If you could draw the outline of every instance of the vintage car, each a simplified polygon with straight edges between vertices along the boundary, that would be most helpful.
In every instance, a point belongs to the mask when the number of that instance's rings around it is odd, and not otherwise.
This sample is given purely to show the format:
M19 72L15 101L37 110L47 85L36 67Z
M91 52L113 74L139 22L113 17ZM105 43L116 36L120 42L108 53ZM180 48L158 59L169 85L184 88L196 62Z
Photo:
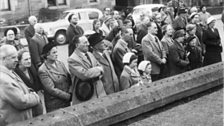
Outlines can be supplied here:
M48 38L48 39L53 40L59 44L65 44L66 42L66 31L69 25L69 23L68 19L69 15L74 14L78 15L79 19L78 20L78 25L82 27L84 29L84 33L85 35L92 34L93 32L93 28L92 24L94 19L98 19L102 17L103 16L102 12L98 9L94 8L83 8L79 9L75 9L64 11L62 15L59 20L52 22L41 23L41 24L47 34Z

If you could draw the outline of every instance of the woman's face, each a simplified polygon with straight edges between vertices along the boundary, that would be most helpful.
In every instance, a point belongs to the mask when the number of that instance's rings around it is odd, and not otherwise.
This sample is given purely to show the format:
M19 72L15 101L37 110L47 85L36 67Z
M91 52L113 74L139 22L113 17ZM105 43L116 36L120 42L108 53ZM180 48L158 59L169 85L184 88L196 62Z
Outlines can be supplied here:
M190 41L189 45L193 47L197 46L196 45L196 39L194 39Z
M167 28L167 35L171 36L172 35L174 30L173 31L173 27L170 25L168 25Z
M145 73L147 74L151 74L152 68L151 69L151 64L149 64L146 66Z
M190 32L189 30L189 34L194 35L196 32L196 27L194 27Z
M101 27L101 23L99 21L97 22L96 23L94 27L96 28L94 29L99 29Z
M212 21L209 25L210 28L214 28L215 24L215 21L216 20Z
M47 59L51 60L52 61L56 61L58 56L58 54L57 47L53 47L50 51L48 57L47 55Z
M137 59L135 59L130 63L129 67L133 69L136 67L137 67Z
M26 68L32 67L31 66L31 60L30 53L28 52L24 52L22 55L22 57L19 63L19 65L21 65Z
M14 40L15 38L15 32L14 34L13 30L8 30L6 36L7 40Z

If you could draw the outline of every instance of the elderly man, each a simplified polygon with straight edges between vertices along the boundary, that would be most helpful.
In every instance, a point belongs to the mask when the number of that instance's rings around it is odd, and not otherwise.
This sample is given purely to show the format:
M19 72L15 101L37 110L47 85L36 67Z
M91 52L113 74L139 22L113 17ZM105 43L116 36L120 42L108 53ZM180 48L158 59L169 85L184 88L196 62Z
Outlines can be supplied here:
M35 35L31 38L29 46L31 56L31 60L35 66L37 70L40 67L43 62L43 58L41 58L41 55L43 47L48 43L48 41L47 37L44 33L43 27L41 25L37 24L36 23L34 27L35 29Z
M78 22L78 15L75 14L71 14L68 18L68 20L70 23L69 27L67 28L66 35L67 40L66 40L69 44L68 48L68 52L69 56L72 54L75 48L75 43L73 43L73 38L76 36L80 36L84 34L84 30L78 25L77 26Z
M30 39L34 36L35 32L34 26L37 22L37 18L34 16L30 16L28 19L30 25L26 27L24 31L25 37L29 45L30 42Z
M1 74L0 81L0 125L3 126L12 123L25 120L32 118L32 108L39 104L40 102L39 96L33 91L26 86L22 80L13 70L14 70L16 66L18 61L17 56L17 51L15 47L11 45L4 45L0 47L0 76Z
M152 71L151 73L152 81L157 81L155 80L161 79L161 75L160 74L162 70L161 71L162 66L166 63L166 53L162 45L162 44L156 35L158 30L156 25L153 21L149 26L148 29L148 33L142 40L142 48L145 61L146 60L150 61L152 65Z
M104 71L103 77L102 78L102 82L103 82L106 93L109 94L120 91L119 90L119 82L116 74L114 68L112 61L110 57L110 55L106 49L106 45L105 41L102 36L98 33L92 34L89 38L90 45L93 47L93 54L95 57L103 67Z
M78 36L74 38L74 42L76 43L76 49L68 59L68 63L73 83L71 88L73 96L72 97L72 105L77 104L86 101L101 97L106 95L103 84L101 80L101 79L103 75L103 68L96 59L93 55L93 54L88 51L89 42L85 36Z
M120 76L124 66L122 61L124 54L127 54L125 53L130 52L130 49L128 47L128 41L131 41L133 36L133 30L130 28L122 28L121 33L121 37L118 41L114 47L112 54L112 59L114 64L116 75L117 73L118 79Z

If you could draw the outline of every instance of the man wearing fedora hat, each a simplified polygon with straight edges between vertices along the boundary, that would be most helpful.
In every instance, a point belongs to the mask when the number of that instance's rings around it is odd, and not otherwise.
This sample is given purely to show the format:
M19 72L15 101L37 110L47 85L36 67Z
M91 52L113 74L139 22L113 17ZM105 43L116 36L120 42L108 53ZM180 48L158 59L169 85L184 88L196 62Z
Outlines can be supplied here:
M188 23L186 18L187 10L185 8L181 8L180 10L179 8L178 16L173 22L173 28L176 30L181 29L185 29L185 28L187 24Z
M103 37L98 33L94 33L96 34L91 35L88 40L89 40L90 44L93 48L93 54L95 57L103 67L104 73L103 72L102 82L103 82L106 93L109 94L120 91L119 90L119 82L116 74L114 68L112 61L110 57L110 55L106 49L105 43Z
M68 59L68 64L72 79L72 88L71 88L73 96L72 97L72 105L80 103L85 101L90 100L101 97L106 95L105 90L103 84L101 80L102 77L104 72L103 68L93 55L93 54L88 51L89 46L89 42L87 38L84 36L79 36L75 37L73 42L76 44L76 48L72 54Z

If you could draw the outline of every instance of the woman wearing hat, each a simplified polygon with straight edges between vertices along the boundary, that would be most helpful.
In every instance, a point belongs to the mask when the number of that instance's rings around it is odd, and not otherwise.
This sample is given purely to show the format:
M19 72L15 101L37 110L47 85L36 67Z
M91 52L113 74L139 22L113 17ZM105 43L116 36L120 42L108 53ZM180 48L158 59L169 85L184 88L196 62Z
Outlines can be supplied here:
M138 57L133 53L130 52L126 53L123 57L123 61L124 67L120 77L120 80L121 90L124 90L131 87L140 85L142 83L140 75L138 72L137 67L137 59Z
M170 74L171 76L175 75L180 74L186 71L189 63L188 57L189 53L187 54L185 49L184 48L183 44L184 44L185 35L185 31L183 30L179 30L175 32L173 36L174 42L174 44L170 46L169 52L168 63L169 61Z
M46 110L48 112L50 112L57 109L69 106L70 104L71 98L71 94L69 93L69 89L71 84L71 80L70 75L65 66L63 63L63 62L57 60L57 48L55 44L53 43L48 43L48 44L44 46L42 54L43 54L44 62L40 67L38 72L39 74L40 79L43 85L44 91L45 100Z
M208 18L207 21L208 28L205 30L204 31L203 37L203 41L206 47L206 50L204 58L204 66L219 62L221 62L222 61L221 56L222 48L221 41L218 30L213 26L215 26L215 22L216 22L215 18L211 16L211 17Z
M143 84L147 85L149 85L147 84L152 82L151 77L151 72L152 68L150 67L152 67L150 61L143 60L145 61L141 61L138 66L139 74L140 72L141 79L143 83Z

